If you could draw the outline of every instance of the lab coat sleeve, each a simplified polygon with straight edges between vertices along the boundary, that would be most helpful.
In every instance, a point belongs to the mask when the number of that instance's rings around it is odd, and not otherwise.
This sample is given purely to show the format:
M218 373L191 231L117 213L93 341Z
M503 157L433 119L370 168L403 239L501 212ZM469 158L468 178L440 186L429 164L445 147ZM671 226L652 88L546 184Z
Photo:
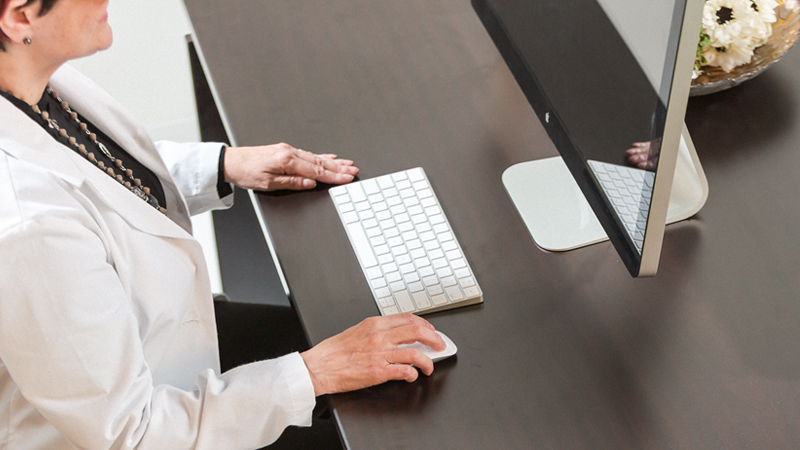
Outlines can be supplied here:
M23 218L13 227L0 227L0 286L4 286L0 298L0 357L23 398L50 422L77 449L171 449L226 450L258 448L273 442L287 425L310 425L314 402L313 387L301 357L296 353L278 359L245 365L220 375L210 369L198 374L193 389L183 390L167 385L155 385L146 360L141 326L132 310L137 305L126 294L108 254L102 230L86 213L65 202L31 219ZM63 194L55 191L51 197Z
M186 199L191 216L210 210L230 207L233 203L233 194L220 199L217 191L218 173L220 152L224 144L220 143L179 143L168 141L159 141L154 144L160 156L165 163L174 181Z

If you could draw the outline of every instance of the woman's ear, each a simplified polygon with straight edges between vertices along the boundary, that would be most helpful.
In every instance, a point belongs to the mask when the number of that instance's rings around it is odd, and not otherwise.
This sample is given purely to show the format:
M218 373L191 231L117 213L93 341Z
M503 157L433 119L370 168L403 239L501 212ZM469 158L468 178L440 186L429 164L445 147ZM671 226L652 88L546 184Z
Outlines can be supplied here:
M5 9L0 16L0 29L12 42L22 44L26 38L31 39L31 21L36 17L41 6L40 2L34 2L26 6L29 0L9 0Z

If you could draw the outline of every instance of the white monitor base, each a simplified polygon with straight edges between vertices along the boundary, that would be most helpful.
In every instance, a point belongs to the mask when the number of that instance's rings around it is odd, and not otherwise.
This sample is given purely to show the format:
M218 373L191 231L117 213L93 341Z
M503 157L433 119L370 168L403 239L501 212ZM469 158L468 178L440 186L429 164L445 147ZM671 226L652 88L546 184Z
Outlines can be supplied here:
M555 251L565 251L608 240L607 236L566 165L559 156L516 164L505 171L502 177L504 185L518 211L537 245L546 250ZM698 212L706 202L708 195L708 184L690 137L684 125L667 216L667 224L689 218Z

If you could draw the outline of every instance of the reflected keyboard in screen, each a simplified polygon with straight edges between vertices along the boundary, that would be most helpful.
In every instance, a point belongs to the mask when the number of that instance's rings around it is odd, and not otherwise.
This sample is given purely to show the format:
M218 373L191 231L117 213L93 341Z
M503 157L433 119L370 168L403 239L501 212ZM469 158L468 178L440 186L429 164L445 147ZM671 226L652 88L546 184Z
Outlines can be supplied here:
M331 188L329 192L377 305L382 315L410 312L424 314L483 302L482 292L457 239L422 168L414 168L395 173Z

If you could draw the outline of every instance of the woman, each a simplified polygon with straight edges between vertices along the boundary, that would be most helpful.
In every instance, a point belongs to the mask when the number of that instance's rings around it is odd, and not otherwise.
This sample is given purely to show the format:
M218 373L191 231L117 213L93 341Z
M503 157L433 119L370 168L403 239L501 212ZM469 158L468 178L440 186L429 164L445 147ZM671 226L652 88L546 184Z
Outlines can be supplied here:
M418 350L396 348L399 344L418 341L440 350L445 346L428 322L411 315L371 318L305 352L240 366L220 375L211 292L200 245L191 237L190 214L231 204L228 182L250 189L311 188L317 182L348 183L358 171L351 162L299 151L285 144L263 147L222 149L221 144L153 144L126 111L98 87L63 63L111 46L112 34L106 19L107 0L0 0L0 265L0 449L127 449L248 449L270 444L288 425L309 425L316 396L361 388L395 379L415 380L419 370L430 375L433 363Z

